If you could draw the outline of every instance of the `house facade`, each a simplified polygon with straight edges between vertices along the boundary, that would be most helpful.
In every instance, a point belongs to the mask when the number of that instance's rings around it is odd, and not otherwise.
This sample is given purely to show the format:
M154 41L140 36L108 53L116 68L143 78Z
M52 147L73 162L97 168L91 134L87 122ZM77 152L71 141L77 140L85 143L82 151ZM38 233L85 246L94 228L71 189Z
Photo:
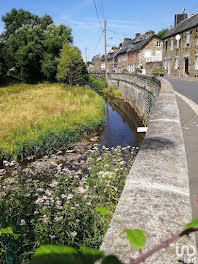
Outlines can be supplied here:
M148 30L145 34L141 36L138 32L136 35L136 37L128 51L128 71L130 72L134 72L138 68L141 70L142 74L151 74L152 70L155 68L161 68L162 64L162 51L163 43L161 39L157 35L153 34L149 31Z
M142 35L139 32L134 39L124 39L124 43L123 43L122 47L116 55L114 59L114 65L117 59L117 65L116 72L122 72L126 71L131 73L136 71L137 67L141 70L142 74L150 74L154 68L161 68L162 64L162 49L163 43L161 39L157 36L151 33L151 31L147 31L146 33Z
M91 62L91 63L93 66L91 70L93 71L91 72L99 73L101 70L101 56L99 55L95 55L97 56L94 56Z
M188 16L184 13L182 14L177 14L175 17L175 25L167 34L163 40L163 67L167 75L178 76L178 77L182 76L185 77L189 76L194 77L198 77L198 14Z
M107 58L107 72L110 73L115 72L115 63L114 59L119 50L120 49L116 48L114 49L113 49L108 53Z

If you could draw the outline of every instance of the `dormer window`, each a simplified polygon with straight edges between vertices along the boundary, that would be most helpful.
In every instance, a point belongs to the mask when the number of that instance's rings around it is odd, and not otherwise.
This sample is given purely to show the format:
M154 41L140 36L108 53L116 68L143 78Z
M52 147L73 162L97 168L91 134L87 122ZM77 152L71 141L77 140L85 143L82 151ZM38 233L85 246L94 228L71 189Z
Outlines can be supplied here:
M187 32L186 35L186 46L189 46L190 42L190 32Z
M157 47L161 47L161 41L159 39L157 42Z

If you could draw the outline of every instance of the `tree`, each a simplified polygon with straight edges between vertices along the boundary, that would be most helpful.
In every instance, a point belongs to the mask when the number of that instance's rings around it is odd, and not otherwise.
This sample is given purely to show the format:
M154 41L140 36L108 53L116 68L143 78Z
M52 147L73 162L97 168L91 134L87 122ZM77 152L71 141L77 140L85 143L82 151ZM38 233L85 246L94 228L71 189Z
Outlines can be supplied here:
M52 19L48 14L41 17L38 16L22 9L12 9L11 12L2 17L2 20L5 24L5 30L0 37L0 41L3 45L3 57L8 69L15 68L16 74L27 82L36 82L42 80L56 81L56 79L58 58L62 47L65 42L72 43L71 28L61 24L58 26L54 24Z
M166 28L161 30L157 33L158 36L162 38L165 37L166 33L167 34L169 30L170 29Z
M4 83L5 82L6 74L6 68L5 61L3 57L3 43L0 43L0 85Z
M58 67L57 78L59 81L64 82L71 85L83 85L87 83L88 81L88 74L86 66L81 56L79 49L66 43L65 43L61 51L61 55L59 61Z
M43 55L43 59L41 61L41 70L46 78L50 81L55 81L56 79L57 67L59 54L62 47L65 42L70 43L72 43L73 39L71 35L71 28L66 26L62 24L58 26L54 24L50 24L47 28L44 33L44 39L43 43L44 49L45 51Z

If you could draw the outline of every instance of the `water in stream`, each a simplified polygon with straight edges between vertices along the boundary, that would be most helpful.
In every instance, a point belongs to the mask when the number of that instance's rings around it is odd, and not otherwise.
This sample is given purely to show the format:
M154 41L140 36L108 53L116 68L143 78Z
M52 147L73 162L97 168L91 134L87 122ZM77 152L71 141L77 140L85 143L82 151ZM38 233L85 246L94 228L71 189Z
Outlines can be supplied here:
M144 137L144 133L137 133L137 127L143 125L141 120L133 109L128 103L121 100L105 98L105 102L106 106L105 109L105 118L104 129L100 135L98 143L107 147L111 147L122 146L120 147L129 146L140 146Z

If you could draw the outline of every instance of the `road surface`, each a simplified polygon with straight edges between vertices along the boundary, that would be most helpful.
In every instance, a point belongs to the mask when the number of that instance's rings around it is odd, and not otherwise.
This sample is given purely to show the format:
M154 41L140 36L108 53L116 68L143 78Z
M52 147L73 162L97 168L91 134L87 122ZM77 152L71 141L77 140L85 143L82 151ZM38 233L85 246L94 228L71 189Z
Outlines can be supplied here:
M193 197L195 194L198 198L198 82L194 81L178 80L167 78L171 83L176 92L178 107L179 107L181 124L183 133L187 159L189 175L189 179L191 195L192 211L193 217L198 217L198 207L194 206ZM198 241L198 235L197 237L197 243Z

